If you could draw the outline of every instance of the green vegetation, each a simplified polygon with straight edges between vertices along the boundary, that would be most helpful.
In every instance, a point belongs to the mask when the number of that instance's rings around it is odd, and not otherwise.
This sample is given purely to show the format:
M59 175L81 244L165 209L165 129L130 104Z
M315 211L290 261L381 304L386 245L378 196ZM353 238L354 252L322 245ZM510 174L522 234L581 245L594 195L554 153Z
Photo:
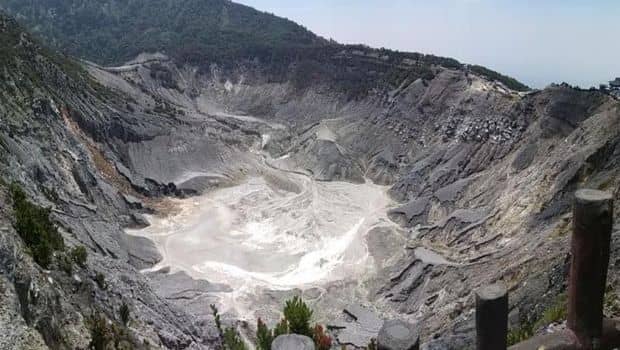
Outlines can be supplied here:
M257 330L256 334L257 338L257 346L258 350L271 350L271 344L275 338L273 333L259 317L257 323Z
M14 182L10 187L10 192L13 204L15 219L14 227L28 248L35 261L44 268L48 268L52 259L53 251L64 250L64 240L53 223L50 218L50 209L37 206L28 200L24 191Z
M312 311L299 296L295 296L293 299L286 301L284 309L284 319L288 321L289 331L291 333L303 335L310 337L312 337L313 333L310 327L310 323L313 313Z
M91 341L88 348L95 350L105 350L107 346L113 339L113 333L111 329L108 324L107 320L101 315L94 315L90 320L89 325L91 332Z
M124 349L135 349L134 341L126 329L118 326L112 322L108 321L103 314L95 314L87 322L87 326L89 327L91 334L91 341L89 344L89 349L95 350Z
M259 318L257 322L256 340L257 350L270 350L273 340L280 335L287 334L298 334L307 336L313 339L317 350L327 350L331 349L332 341L331 337L326 333L322 325L316 324L311 328L312 311L303 300L298 296L296 296L285 302L285 306L283 311L284 317L272 330ZM211 310L225 350L246 350L245 345L234 327L222 328L221 319L218 311L215 305L210 305Z
M226 328L223 334L223 339L225 346L226 350L247 350L245 344L238 333L233 327L228 327L230 328Z
M104 290L107 289L107 282L105 281L105 277L102 272L97 272L94 279L99 288Z
M534 324L535 328L539 328L552 323L561 321L566 319L567 315L567 303L568 299L566 294L562 294L555 300L554 304L549 307L544 311L542 317Z
M251 55L257 52L267 55L268 51L282 47L304 47L326 42L303 27L285 19L225 0L153 0L101 1L66 0L62 1L36 0L26 2L19 0L4 0L0 3L10 13L24 15L23 21L38 34L63 51L105 64L119 64L131 59L143 52L163 51L196 61L203 59L222 61Z
M86 75L80 65L55 52L42 47L39 43L23 30L21 26L14 20L5 16L4 12L0 11L0 66L5 69L0 70L0 80L10 83L3 85L3 90L0 94L0 105L10 106L9 111L26 111L31 107L30 102L24 102L38 97L37 92L44 91L55 97L59 97L62 90L60 87L67 86L68 78L72 78L76 81L86 81ZM44 189L44 193L52 202L55 194ZM7 116L11 119L12 113Z
M68 254L64 253L58 255L57 262L60 269L67 273L67 275L71 275L73 272L73 263L71 258Z
M494 80L503 83L507 87L513 90L520 91L526 91L530 88L513 78L506 76L482 66L476 65L472 65L468 68L473 72L486 77L491 80Z
M13 14L20 14L20 20L48 42L64 52L105 65L121 64L144 52L163 52L181 64L187 63L198 67L202 73L210 74L211 65L215 63L225 70L231 70L243 63L266 76L269 82L291 82L298 91L322 84L338 89L350 99L362 98L376 90L391 90L405 83L410 83L420 78L427 80L434 79L433 66L462 69L462 64L454 59L416 53L407 53L358 45L343 45L321 38L294 22L225 0L137 0L123 1L67 0L61 1L39 0L0 0L0 4ZM502 82L517 90L526 90L526 86L513 79L479 66L471 66L472 71ZM163 66L153 63L151 75L165 86L178 89L168 70Z
M217 308L214 304L211 304L210 306L212 314L214 318L216 325L217 330L219 331L220 335L224 332L222 332L221 318L219 314L219 312Z
M43 193L48 200L55 203L59 201L59 196L57 192L54 188L51 188L43 187L42 190Z
M522 324L519 328L511 329L508 333L507 338L507 342L508 346L511 346L526 340L532 337L534 333L531 324Z
M274 339L280 335L287 334L289 334L289 330L288 323L286 319L282 319L274 328L273 333L273 337Z
M83 246L77 246L72 249L70 254L73 261L81 267L84 268L86 263L88 254L86 248Z
M215 320L216 326L223 344L223 350L245 350L247 349L245 345L240 336L234 327L228 327L224 329L221 323L221 318L218 310L215 305L211 304L210 307Z
M123 302L119 310L119 314L122 322L124 326L127 326L130 320L130 313L129 306L124 302Z
M553 304L543 311L542 316L537 320L533 322L523 322L520 327L510 330L508 334L508 345L510 346L530 338L541 328L553 323L559 322L566 319L567 313L567 296L565 293L558 296Z

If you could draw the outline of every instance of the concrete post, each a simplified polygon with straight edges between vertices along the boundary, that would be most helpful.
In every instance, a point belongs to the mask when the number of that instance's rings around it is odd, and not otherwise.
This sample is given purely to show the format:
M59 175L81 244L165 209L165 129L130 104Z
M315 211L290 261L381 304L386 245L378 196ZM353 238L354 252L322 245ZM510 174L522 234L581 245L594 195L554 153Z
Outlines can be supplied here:
M488 286L482 288L476 292L476 330L477 350L503 350L507 349L508 318L508 295L506 287L503 284L500 283Z
M567 325L573 331L584 349L596 349L602 338L603 312L603 306L610 250L610 243L612 227L613 205L612 194L600 191L585 189L576 192L573 214L573 232L571 246L571 262L569 287L568 316Z

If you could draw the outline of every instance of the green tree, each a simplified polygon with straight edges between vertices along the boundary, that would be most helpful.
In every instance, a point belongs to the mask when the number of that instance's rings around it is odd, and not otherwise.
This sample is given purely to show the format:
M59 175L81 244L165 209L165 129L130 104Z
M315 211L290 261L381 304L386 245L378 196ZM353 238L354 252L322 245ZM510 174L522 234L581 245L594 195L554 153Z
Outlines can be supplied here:
M284 316L288 323L290 333L304 335L312 338L313 334L310 323L313 313L311 309L307 305L299 296L295 296L293 299L286 301L284 309Z

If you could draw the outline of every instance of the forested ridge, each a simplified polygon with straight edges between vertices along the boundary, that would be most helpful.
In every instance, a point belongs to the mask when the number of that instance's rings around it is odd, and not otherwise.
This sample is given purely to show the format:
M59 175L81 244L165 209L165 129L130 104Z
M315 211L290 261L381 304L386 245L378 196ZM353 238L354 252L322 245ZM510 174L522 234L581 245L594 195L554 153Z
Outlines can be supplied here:
M433 65L465 70L464 65L453 59L415 53L406 53L383 49L374 49L363 46L344 45L319 37L304 27L286 19L226 0L30 0L0 0L0 7L8 12L44 40L46 44L67 54L105 65L120 65L145 52L163 52L179 63L197 66L205 71L214 63L225 69L242 64L253 64L274 81L290 81L299 88L318 83L328 84L344 91L351 97L364 96L376 89L390 89L419 78L433 79ZM501 82L514 90L527 90L526 86L511 78L479 66L473 66L476 73Z

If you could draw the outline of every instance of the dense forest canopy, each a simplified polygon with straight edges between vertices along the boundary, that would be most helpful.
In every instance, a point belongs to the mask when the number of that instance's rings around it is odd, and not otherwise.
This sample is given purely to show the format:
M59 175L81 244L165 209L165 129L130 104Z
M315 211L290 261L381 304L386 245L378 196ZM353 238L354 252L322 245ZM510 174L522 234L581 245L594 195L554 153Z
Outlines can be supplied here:
M120 0L115 1L85 0L3 0L0 5L30 27L32 31L46 38L52 45L73 55L85 58L101 64L118 64L128 61L143 52L162 51L173 53L188 50L211 51L222 58L243 54L254 46L269 48L292 46L296 47L320 45L326 42L301 26L291 21L225 0Z

